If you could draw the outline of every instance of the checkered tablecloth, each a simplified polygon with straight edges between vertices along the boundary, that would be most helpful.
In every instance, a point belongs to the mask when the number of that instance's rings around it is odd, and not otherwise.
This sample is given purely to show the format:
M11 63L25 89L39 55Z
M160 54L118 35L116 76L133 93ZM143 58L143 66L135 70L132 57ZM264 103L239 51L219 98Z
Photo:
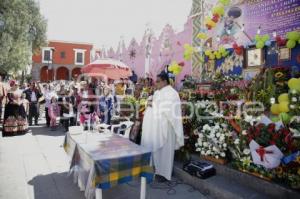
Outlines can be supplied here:
M147 149L133 143L127 139L114 134L87 133L82 131L73 132L73 134L71 129L69 133L66 134L64 145L64 149L71 158L71 165L70 170L78 173L73 175L78 177L78 181L80 180L83 185L83 189L85 189L87 198L92 198L91 192L93 192L95 188L108 189L117 185L129 182L140 177L146 177L147 182L151 182L153 178L153 167L150 166L151 152Z

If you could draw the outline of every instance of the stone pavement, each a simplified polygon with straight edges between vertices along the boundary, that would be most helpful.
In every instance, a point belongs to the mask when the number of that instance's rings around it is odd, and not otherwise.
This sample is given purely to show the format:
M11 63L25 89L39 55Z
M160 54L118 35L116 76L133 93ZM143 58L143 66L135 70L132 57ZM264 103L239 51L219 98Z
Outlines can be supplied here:
M85 199L84 195L73 182L72 178L67 175L69 167L68 158L63 150L62 145L64 138L64 134L60 131L53 132L43 127L33 127L32 132L22 136L0 138L0 199ZM180 184L171 189L167 189L165 185L152 184L147 186L147 199L205 199L208 198L196 190L192 189L190 185ZM104 192L104 199L139 199L139 182L132 182L132 183L120 186Z

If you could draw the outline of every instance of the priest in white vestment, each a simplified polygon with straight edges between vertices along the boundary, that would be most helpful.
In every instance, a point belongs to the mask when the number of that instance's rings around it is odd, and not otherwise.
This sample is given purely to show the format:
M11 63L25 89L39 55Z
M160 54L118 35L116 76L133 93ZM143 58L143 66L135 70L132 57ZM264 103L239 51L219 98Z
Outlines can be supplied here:
M157 86L156 84L158 90L154 93L152 101L152 105L148 106L145 112L142 129L142 137L141 144L146 147L152 150L153 154L153 161L155 169L155 174L168 180L171 180L172 173L173 169L174 157L175 150L177 150L184 145L184 140L182 120L181 105L180 99L178 93L173 87L169 85L168 75L163 72L157 76Z

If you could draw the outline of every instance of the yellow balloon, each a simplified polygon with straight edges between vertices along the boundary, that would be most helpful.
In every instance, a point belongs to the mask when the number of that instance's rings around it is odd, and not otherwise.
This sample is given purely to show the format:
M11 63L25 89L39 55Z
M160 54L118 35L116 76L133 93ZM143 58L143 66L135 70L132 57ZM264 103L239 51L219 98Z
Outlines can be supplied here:
M195 51L194 47L189 44L185 44L184 47L185 51L184 52L184 59L188 61L189 60L192 58L192 55Z
M215 55L214 54L210 54L209 57L210 60L215 60Z
M278 98L279 103L285 102L289 102L289 97L288 93L283 93L285 94L281 94Z
M176 61L172 62L172 64L168 67L170 68L168 68L170 72L171 72L175 75L176 75L180 74L182 70L181 65L180 67Z
M215 14L219 14L217 15L222 16L226 13L225 12L224 6L221 5L219 6L214 7L212 11L214 15Z
M290 89L297 89L298 91L297 87L298 89L300 85L300 79L295 78L291 78L288 82L288 85Z
M272 114L277 115L280 113L279 106L279 104L274 104L271 106L271 110Z
M216 23L210 19L207 24L214 28L215 26L216 28Z
M209 50L206 50L205 53L206 56L209 56L213 53Z
M221 59L222 57L221 53L217 51L216 57L217 59Z
M177 62L173 61L171 65L170 65L168 69L171 71L175 70L178 66L179 66Z
M279 105L280 114L281 113L285 113L289 112L289 102L281 102Z
M181 73L182 69L181 67L178 68L173 71L173 74L176 76Z
M207 34L202 32L201 34L200 32L197 36L198 38L204 40L208 38Z

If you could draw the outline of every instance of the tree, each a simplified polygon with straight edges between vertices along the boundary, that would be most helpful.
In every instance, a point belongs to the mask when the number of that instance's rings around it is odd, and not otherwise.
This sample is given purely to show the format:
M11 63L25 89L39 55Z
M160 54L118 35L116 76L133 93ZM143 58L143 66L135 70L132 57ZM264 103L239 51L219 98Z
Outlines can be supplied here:
M8 72L14 73L18 71L23 70L30 64L32 52L37 52L40 47L46 45L46 35L47 23L43 16L41 15L40 10L38 3L34 0L1 0L0 3L0 68Z

